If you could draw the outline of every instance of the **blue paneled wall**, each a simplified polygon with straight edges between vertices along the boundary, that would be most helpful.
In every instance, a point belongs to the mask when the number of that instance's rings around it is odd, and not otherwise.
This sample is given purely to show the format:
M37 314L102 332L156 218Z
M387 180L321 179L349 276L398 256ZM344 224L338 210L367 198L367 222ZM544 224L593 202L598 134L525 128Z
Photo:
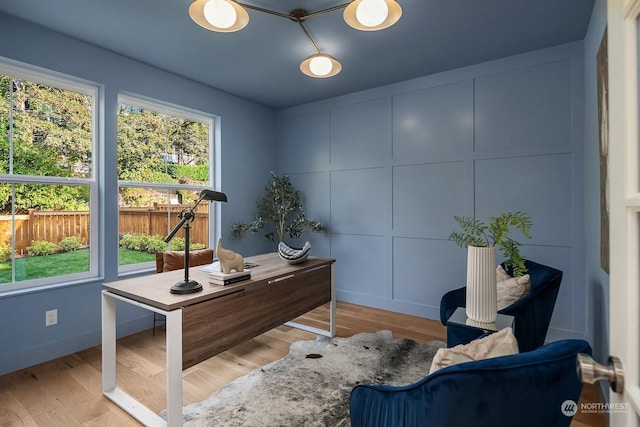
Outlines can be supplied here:
M337 258L338 299L438 319L440 297L447 291L465 284L466 252L447 239L454 226L453 215L474 215L481 220L506 211L523 210L533 217L532 239L524 242L523 252L527 258L562 269L565 274L548 338L586 336L584 269L583 98L582 43L575 43L482 64L289 109L278 111L278 172L289 174L305 195L311 216L318 216L330 226L331 234L311 237L316 254Z

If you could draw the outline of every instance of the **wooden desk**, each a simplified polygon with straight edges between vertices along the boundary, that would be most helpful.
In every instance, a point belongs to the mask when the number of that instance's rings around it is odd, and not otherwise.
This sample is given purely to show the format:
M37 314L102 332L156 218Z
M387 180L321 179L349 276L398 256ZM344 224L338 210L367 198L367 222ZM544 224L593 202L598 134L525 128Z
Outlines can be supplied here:
M103 394L146 426L182 426L182 370L198 363L280 325L285 324L326 336L335 336L335 260L311 257L299 265L286 264L275 252L245 259L259 265L250 269L252 279L226 286L208 284L208 273L201 271L202 266L191 268L189 277L201 283L204 288L202 292L182 295L171 294L169 290L174 283L184 278L184 271L180 270L107 283L102 286L102 374ZM167 421L161 418L118 387L116 379L116 299L166 315L167 391ZM294 318L330 301L330 326L328 331L291 322Z

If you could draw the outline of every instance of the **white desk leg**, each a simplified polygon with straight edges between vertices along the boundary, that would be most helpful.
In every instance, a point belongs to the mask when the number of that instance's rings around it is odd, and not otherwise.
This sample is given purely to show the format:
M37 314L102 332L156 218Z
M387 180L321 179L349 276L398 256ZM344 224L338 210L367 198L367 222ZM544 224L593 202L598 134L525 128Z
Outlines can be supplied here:
M333 337L336 335L336 296L335 273L335 263L331 263L331 291L330 314L330 336Z
M182 427L183 386L182 381L182 309L177 309L167 313L166 318L166 356L167 368L166 372L167 422L167 427Z
M103 291L101 299L102 301L102 316L101 320L102 324L102 388L104 393L111 391L116 388L116 300Z

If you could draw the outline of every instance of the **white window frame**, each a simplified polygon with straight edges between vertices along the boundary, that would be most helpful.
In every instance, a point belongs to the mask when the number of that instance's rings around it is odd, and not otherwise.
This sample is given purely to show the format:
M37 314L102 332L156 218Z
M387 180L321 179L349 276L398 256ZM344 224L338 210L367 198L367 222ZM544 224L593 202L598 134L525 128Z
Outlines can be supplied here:
M76 178L5 174L0 172L0 182L4 184L31 184L77 186L88 186L90 192L89 213L90 217L89 254L89 271L85 272L0 284L0 296L7 292L46 287L66 286L99 278L99 262L101 254L98 229L99 225L99 201L98 181L100 161L98 147L100 107L99 96L100 90L99 85L82 79L8 59L0 56L0 74L83 94L92 97L92 136L91 147L92 155L90 176L86 178ZM12 280L15 280L15 258L12 258Z
M219 126L219 118L210 114L144 96L126 92L118 92L117 105L124 104L202 123L208 126L208 135L209 151L208 155L209 169L208 184L205 188L215 188L216 165L215 160L217 133ZM118 180L118 192L124 187L170 189L191 190L203 189L203 186L199 186L180 184L158 183ZM119 275L145 271L155 269L155 262L150 262L133 264L121 266L118 262L118 271ZM216 229L214 220L217 216L218 212L214 204L210 204L208 222L209 235L208 247L213 247L214 237ZM118 205L118 218L120 207ZM118 231L120 226L118 221Z

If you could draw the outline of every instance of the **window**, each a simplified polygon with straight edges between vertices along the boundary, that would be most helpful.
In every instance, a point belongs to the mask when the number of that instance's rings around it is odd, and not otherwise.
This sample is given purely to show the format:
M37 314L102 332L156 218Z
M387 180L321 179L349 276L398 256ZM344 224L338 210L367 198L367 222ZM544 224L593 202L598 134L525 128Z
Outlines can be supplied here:
M184 250L184 230L180 230L168 244L163 241L180 220L177 215L183 210L193 206L201 190L211 186L213 172L209 166L213 161L213 118L190 110L128 95L119 95L118 114L117 145L119 190L119 227L120 243L119 256L120 272L152 267L156 252L167 250ZM200 203L190 230L190 249L209 247L209 232L211 221L209 203Z
M96 113L97 88L56 74L39 71L0 61L0 292L98 276L97 236L91 233L97 222L97 185L95 180Z

